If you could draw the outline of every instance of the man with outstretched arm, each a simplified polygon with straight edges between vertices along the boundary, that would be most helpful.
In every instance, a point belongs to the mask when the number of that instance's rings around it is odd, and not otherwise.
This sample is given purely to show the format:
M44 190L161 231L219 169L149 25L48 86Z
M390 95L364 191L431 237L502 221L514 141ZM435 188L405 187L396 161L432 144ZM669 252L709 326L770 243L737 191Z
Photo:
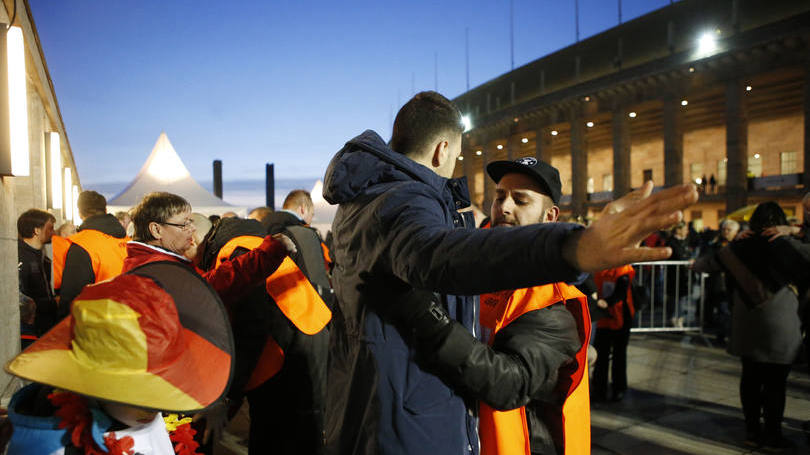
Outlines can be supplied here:
M332 274L339 303L334 317L346 322L342 331L333 331L327 403L327 447L337 453L479 453L475 403L468 403L437 376L424 370L415 360L415 348L400 325L392 322L390 303L417 288L440 293L438 304L460 325L449 324L450 330L462 329L478 335L477 294L530 287L547 283L574 281L581 272L591 272L636 261L665 259L671 252L666 248L644 248L637 246L648 233L673 224L682 218L681 210L698 200L694 185L674 187L651 195L652 182L612 204L589 229L574 225L557 223L484 230L463 229L469 225L457 211L469 205L465 180L450 179L461 148L463 127L459 110L449 100L434 91L416 94L398 113L388 145L371 130L349 141L331 162L325 176L324 196L328 202L340 205L333 224L335 267ZM452 349L458 360L455 370L464 371L469 349Z

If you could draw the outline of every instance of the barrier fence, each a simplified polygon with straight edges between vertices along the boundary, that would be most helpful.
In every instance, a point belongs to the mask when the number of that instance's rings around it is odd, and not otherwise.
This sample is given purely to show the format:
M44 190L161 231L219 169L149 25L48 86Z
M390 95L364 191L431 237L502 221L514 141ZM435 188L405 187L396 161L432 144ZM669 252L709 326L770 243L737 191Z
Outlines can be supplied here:
M633 284L646 293L647 304L636 308L636 317L631 332L670 332L697 331L702 334L706 319L705 308L706 287L705 282L708 275L704 273L697 273L691 270L689 261L655 261L632 264L636 272Z

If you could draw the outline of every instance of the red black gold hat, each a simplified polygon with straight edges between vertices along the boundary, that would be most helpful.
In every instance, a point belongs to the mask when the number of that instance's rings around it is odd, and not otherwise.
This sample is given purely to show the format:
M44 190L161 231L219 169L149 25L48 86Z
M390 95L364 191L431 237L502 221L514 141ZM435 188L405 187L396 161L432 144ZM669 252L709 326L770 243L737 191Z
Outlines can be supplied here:
M73 302L70 315L6 365L6 371L22 378L101 399L157 410L187 412L203 409L224 395L229 385L233 366L233 339L225 310L217 295L204 279L182 264L171 262L155 262L140 267L113 279L86 287Z

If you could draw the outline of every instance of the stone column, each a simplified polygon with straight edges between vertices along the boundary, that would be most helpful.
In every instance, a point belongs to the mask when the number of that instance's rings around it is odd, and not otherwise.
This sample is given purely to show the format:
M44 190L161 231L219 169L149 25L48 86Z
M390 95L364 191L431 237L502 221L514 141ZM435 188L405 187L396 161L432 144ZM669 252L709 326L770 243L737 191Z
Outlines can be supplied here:
M492 161L492 156L495 150L493 146L489 142L485 142L481 145L482 155L482 167L484 186L482 209L486 213L491 205L493 199L494 189L494 183L488 174L486 168L490 161Z
M586 205L587 199L587 182L588 178L587 169L587 147L585 137L585 128L584 121L578 112L572 118L570 123L571 127L571 140L570 138L572 171L571 177L572 181L572 212L574 216L587 216L587 211Z
M810 66L806 66L805 71L804 100L803 106L804 116L804 146L803 177L804 191L806 192L810 191Z
M670 95L664 98L663 107L663 125L664 147L664 186L669 187L679 185L684 183L683 169L683 110L680 104L680 98L674 95Z
M726 87L726 150L727 156L726 209L728 213L746 205L748 188L747 179L748 162L747 141L747 115L745 103L745 83L740 80L735 80L728 83Z
M552 155L550 134L543 128L536 128L536 136L535 157L539 160L550 164Z
M613 143L613 198L617 199L630 192L631 186L630 162L631 150L630 127L627 115L627 110L623 107L616 107L613 111L612 125Z

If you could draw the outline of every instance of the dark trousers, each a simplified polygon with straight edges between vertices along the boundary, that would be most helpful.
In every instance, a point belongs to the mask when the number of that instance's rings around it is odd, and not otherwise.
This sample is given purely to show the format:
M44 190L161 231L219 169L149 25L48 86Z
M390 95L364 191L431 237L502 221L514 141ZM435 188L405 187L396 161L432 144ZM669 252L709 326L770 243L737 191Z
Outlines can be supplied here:
M625 328L616 330L597 328L595 337L594 346L597 351L597 358L594 371L592 387L594 398L604 398L607 392L608 376L608 369L612 355L612 363L611 374L613 395L627 390L627 349L630 333L630 324L626 324Z
M786 384L791 365L758 362L747 358L742 358L742 375L740 383L740 394L747 432L757 435L760 431L760 415L764 416L764 436L775 437L781 436L781 428L785 405L786 393Z

